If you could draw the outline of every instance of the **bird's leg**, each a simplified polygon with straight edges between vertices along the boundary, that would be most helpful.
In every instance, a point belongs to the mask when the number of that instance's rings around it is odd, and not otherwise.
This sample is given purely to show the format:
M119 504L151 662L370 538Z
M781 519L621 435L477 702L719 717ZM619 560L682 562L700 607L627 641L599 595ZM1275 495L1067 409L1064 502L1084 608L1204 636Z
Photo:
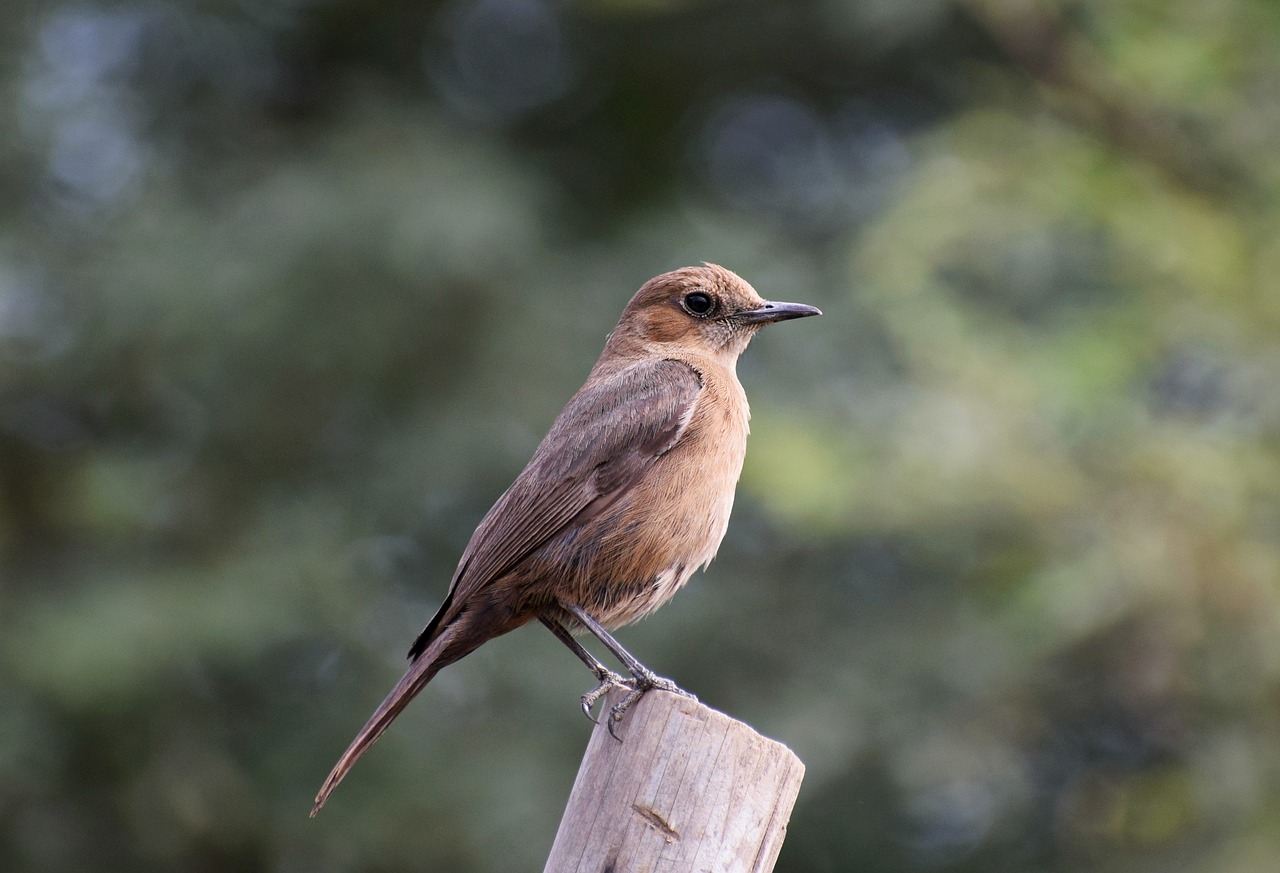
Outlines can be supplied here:
M625 713L645 692L654 688L675 693L696 700L693 695L683 690L671 680L657 675L642 664L622 646L611 634L583 609L574 603L560 600L560 606L569 613L590 632L599 639L633 676L633 680L629 682L624 681L623 686L630 689L630 693L610 710L608 726L611 734L617 739L615 728Z
M543 624L581 660L593 672L599 683L597 687L583 695L581 699L581 708L586 717L596 723L592 710L596 702L612 688L621 687L634 691L633 684L618 674L609 670L574 638L570 632L555 617L540 613L539 617Z

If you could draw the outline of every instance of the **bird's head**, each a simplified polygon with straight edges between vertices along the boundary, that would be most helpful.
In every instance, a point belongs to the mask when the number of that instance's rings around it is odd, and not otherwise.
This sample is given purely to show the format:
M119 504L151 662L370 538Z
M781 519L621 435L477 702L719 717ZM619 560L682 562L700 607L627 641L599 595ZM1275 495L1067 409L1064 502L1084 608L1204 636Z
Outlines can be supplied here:
M644 284L627 305L610 339L610 345L638 346L649 351L668 345L690 353L736 359L759 328L774 322L821 314L818 308L803 304L766 301L743 279L731 271L712 263L697 267L687 267L657 276Z

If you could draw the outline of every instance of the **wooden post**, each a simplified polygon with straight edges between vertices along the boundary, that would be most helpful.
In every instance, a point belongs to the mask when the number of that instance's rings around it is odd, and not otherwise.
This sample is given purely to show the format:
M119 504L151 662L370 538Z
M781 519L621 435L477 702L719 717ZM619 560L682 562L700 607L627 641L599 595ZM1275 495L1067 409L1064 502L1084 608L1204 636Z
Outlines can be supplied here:
M803 763L785 746L763 737L748 726L686 697L651 690L628 712L617 729L621 742L610 736L603 718L592 734L549 857L543 873L769 873L774 867L804 772ZM620 698L611 692L603 713Z

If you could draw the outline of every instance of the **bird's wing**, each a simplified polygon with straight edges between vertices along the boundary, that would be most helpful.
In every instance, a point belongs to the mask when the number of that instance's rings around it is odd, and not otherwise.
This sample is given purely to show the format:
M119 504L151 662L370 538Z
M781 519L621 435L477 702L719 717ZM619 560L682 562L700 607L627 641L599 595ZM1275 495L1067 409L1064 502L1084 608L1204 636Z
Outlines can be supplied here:
M512 568L525 557L590 509L611 503L628 490L651 464L677 443L691 417L703 384L699 373L683 361L663 360L636 364L609 378L585 385L566 405L526 467L480 522L460 560L444 604L413 645L408 656L413 659L423 652L441 629L450 623L471 595Z

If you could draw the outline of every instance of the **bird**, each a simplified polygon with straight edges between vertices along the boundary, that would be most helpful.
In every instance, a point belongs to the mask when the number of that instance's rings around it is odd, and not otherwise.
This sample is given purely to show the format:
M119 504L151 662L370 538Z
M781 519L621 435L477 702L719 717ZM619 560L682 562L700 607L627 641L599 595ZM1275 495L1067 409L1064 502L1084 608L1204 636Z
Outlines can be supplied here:
M315 798L313 818L354 764L437 672L494 638L537 619L591 669L599 684L582 697L582 709L590 719L594 702L614 687L628 692L608 713L610 733L639 696L655 688L693 696L646 668L609 633L645 617L669 600L696 570L710 563L725 535L746 450L750 406L736 374L736 361L760 328L771 323L822 314L818 308L804 304L766 301L744 279L722 266L706 263L665 273L646 282L629 301L582 387L571 397L521 473L482 518L462 554L441 606L409 649L409 668L340 757ZM597 637L631 674L625 678L605 667L573 635L583 630Z

